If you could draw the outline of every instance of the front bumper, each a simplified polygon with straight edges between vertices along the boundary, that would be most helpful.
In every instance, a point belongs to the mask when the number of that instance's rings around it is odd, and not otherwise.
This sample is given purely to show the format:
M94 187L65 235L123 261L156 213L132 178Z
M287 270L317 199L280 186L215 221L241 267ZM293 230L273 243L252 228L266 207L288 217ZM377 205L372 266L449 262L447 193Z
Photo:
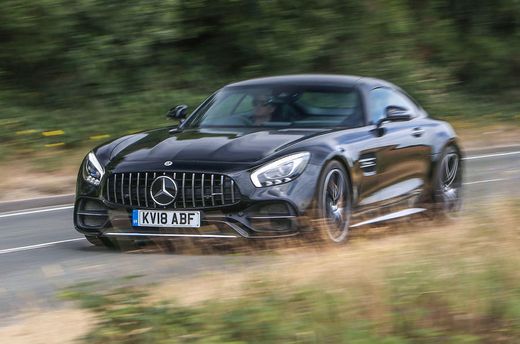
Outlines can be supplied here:
M145 237L149 238L158 237L189 237L212 238L270 238L291 236L299 233L302 228L302 222L297 212L290 203L282 201L269 201L257 202L243 209L198 210L201 214L201 228L170 228L138 227L132 226L132 210L139 207L130 208L112 205L97 198L87 197L80 197L76 200L74 212L74 223L77 230L84 235L115 237Z

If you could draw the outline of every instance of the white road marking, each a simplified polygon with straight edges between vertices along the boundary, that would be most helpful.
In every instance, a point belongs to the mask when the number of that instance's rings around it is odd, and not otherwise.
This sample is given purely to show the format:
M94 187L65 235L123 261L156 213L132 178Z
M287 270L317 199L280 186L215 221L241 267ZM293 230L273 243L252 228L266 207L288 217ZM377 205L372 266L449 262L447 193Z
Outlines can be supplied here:
M481 155L471 156L465 158L462 160L468 160L481 159L495 157L506 156L511 155L515 155L520 154L520 151L514 151L512 152L498 153Z
M470 185L483 183L496 182L500 181L509 180L505 178L495 178L497 179L492 179L476 181L463 183L463 185Z
M75 239L70 239L45 243L26 246L18 247L7 249L0 250L0 255L3 254L11 253L15 252L31 250L36 249L43 248L58 244L77 241L83 240L87 240L84 238L73 238Z
M55 211L67 209L70 209L74 207L73 205L67 205L69 206L64 206L52 208L38 209L12 213L4 214L0 214L0 218L17 216L33 214L37 213L41 213Z
M36 197L24 199L17 200L17 202L33 201L37 200L52 199L70 197L72 197L76 194L61 194L57 195L47 196ZM5 203L10 203L10 201L2 201L0 204Z

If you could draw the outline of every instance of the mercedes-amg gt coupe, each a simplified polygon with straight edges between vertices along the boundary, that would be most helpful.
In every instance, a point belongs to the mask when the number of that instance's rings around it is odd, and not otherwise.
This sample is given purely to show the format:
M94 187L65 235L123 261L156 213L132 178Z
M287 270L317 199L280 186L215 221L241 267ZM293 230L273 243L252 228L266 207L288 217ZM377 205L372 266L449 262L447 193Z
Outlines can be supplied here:
M75 226L92 244L109 246L119 240L129 241L179 237L210 238L221 240L237 238L262 239L301 235L333 243L344 243L352 228L424 212L439 217L449 217L458 211L461 203L463 156L456 134L448 123L431 118L423 108L400 88L386 81L364 77L329 75L292 75L261 78L230 84L215 92L187 116L187 105L179 105L169 110L167 116L175 120L175 124L118 138L95 148L85 157L78 174L74 215Z

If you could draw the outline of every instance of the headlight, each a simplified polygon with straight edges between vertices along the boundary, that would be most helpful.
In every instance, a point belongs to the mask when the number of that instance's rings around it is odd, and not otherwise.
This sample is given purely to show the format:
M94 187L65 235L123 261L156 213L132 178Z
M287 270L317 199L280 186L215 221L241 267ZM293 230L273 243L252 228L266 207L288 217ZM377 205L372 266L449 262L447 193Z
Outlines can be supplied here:
M306 167L310 157L310 152L303 152L301 153L294 154L274 161L263 166L254 171L251 175L251 180L256 187L262 187L276 185L291 181L300 175Z
M84 163L83 172L83 178L88 182L96 186L100 184L102 178L105 172L104 169L99 162L94 154L95 153L90 152L87 156Z

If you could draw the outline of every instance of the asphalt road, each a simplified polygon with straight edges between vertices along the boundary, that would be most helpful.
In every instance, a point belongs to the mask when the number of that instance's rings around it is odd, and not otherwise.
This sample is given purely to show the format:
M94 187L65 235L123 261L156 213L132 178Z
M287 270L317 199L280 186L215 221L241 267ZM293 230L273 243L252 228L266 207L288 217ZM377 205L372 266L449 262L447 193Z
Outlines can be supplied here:
M109 285L116 285L126 276L143 276L137 279L140 283L147 283L165 278L183 277L211 271L245 269L252 264L268 264L274 258L263 255L227 255L225 251L203 255L179 254L157 250L144 250L122 253L92 246L78 233L72 227L72 206L57 207L27 210L0 214L0 326L13 316L24 310L38 308L60 307L63 303L56 298L56 292L65 287L87 281L102 280ZM468 155L466 160L465 189L466 208L470 208L484 205L494 199L520 198L520 146L490 150Z

